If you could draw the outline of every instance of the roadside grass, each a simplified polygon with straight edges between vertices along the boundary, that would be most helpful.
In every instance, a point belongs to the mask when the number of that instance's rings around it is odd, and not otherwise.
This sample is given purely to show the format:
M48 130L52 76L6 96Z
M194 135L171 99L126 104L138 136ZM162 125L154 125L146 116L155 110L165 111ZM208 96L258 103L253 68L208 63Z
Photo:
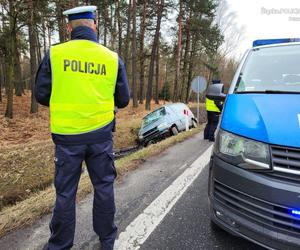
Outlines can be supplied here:
M0 237L16 229L32 223L43 215L49 213L53 206L55 198L55 190L51 185L50 187L32 194L25 200L18 202L14 205L9 207L5 207L0 213ZM122 177L128 172L137 168L143 162L150 157L157 155L169 147L186 139L198 133L204 127L202 126L198 127L198 128L185 132L179 134L179 135L171 137L161 142L150 146L128 156L116 161L116 166L118 174L118 181L120 182ZM77 200L80 200L93 190L89 178L85 172L81 178L78 191Z
M54 167L53 166L53 144L49 142L45 144L39 144L11 149L1 150L0 155L0 159L1 165L0 170L0 210L7 205L13 204L17 201L20 201L27 198L35 192L46 188L52 183Z
M157 155L165 150L171 146L178 143L182 142L186 139L191 137L203 130L204 126L205 125L201 125L198 127L190 130L186 132L182 132L177 135L178 136L173 136L159 142L160 143L153 144L126 157L122 158L117 161L116 160L117 164L118 175L123 176L128 172L135 169L139 165L144 162L144 161L150 157Z
M198 103L196 102L190 102L188 105L189 108L192 109L196 109L198 105ZM199 105L200 109L205 109L205 103L200 103ZM195 113L194 115L196 115Z
M3 143L0 147L0 211L6 206L14 204L30 197L35 193L49 187L53 181L54 167L53 158L54 150L54 146L50 138L50 134L48 130L48 118L44 113L49 111L42 109L39 117L31 117L35 129L29 132L35 135L36 128L40 128L39 135L33 140L23 141L23 132L19 124L25 115L25 110L21 109L20 113L17 114L15 119L11 121L7 120L6 137L0 131L0 137L4 140L10 138L12 143L4 142L0 141L0 144ZM144 106L140 106L134 110L132 107L132 102L128 107L119 111L116 116L117 122L116 132L114 135L114 149L120 149L135 146L139 127L140 127L142 118L150 111L144 111ZM25 122L23 130L29 129L29 121ZM17 99L16 104L21 104L21 99ZM160 106L152 103L152 107L156 108ZM21 140L18 139L17 134L20 133ZM43 133L48 134L47 139Z
M15 118L12 120L0 117L0 212L4 207L9 206L33 196L34 193L45 189L50 186L53 181L54 165L53 160L54 146L50 138L48 119L48 108L41 107L39 113L34 115L29 115L28 112L30 104L30 96L28 92L26 96L16 97L14 105L15 111ZM141 105L137 108L133 108L131 102L127 108L121 110L117 113L116 118L117 127L114 136L114 148L119 149L131 147L136 145L137 134L140 127L142 118L150 112L144 109L144 105ZM153 110L166 103L162 103L158 105L152 102L151 106ZM4 103L0 103L0 111L4 111Z

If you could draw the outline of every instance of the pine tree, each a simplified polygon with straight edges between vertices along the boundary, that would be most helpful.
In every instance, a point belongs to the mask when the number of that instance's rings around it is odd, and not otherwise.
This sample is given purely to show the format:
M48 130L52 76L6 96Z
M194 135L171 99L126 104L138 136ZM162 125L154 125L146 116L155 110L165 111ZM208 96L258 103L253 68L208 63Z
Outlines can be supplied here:
M155 34L152 46L151 58L150 63L149 69L148 84L147 89L146 102L145 106L146 110L150 110L151 109L152 89L153 83L154 67L155 59L159 44L159 37L161 26L161 22L163 14L164 6L165 3L164 0L160 0L158 6L157 17L157 21L156 25Z

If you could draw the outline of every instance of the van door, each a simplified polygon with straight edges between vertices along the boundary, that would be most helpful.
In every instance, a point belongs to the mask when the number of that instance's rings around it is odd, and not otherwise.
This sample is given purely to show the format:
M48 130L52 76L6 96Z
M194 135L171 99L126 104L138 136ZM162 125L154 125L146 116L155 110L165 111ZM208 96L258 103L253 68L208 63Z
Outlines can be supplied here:
M174 122L179 130L180 131L184 130L185 129L185 125L184 108L183 110L182 105L173 105L169 107L171 108L169 109L172 109L174 116L173 114L174 120Z

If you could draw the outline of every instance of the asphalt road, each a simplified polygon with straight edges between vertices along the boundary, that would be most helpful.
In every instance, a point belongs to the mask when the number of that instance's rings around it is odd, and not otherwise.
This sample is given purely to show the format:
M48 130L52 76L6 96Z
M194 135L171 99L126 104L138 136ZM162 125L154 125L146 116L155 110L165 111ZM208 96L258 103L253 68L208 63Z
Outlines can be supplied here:
M222 231L211 231L208 211L207 188L208 169L206 165L207 157L202 159L202 156L207 155L207 151L211 144L203 140L200 134L192 138L176 145L163 152L159 156L153 157L145 161L140 168L127 175L116 187L116 203L117 209L116 220L120 234L116 246L117 250L134 249L152 250L157 249L225 249L240 249L247 250L260 248L242 239L236 238ZM41 249L49 236L48 223L50 219L50 214L30 227L14 232L0 240L0 249ZM77 219L75 243L73 249L100 249L97 237L92 230L91 211L92 207L92 194L77 205ZM202 171L196 166L205 163Z
M209 212L207 198L207 188L208 168L205 169L176 204L174 208L169 213L147 240L140 249L145 250L165 249L163 250L172 249L201 249L244 250L258 250L262 248L242 239L233 236L222 230L212 230L210 226Z

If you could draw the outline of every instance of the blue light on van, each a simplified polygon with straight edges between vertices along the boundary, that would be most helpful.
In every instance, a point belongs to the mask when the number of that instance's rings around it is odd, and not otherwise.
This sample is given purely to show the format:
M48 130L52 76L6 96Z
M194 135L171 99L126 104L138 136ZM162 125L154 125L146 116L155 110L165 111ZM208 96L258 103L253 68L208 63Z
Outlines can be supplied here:
M292 209L291 212L291 214L296 216L300 216L300 210L298 210Z
M300 38L283 38L281 39L267 39L255 40L253 43L253 47L261 46L265 45L276 44L283 43L300 42Z

